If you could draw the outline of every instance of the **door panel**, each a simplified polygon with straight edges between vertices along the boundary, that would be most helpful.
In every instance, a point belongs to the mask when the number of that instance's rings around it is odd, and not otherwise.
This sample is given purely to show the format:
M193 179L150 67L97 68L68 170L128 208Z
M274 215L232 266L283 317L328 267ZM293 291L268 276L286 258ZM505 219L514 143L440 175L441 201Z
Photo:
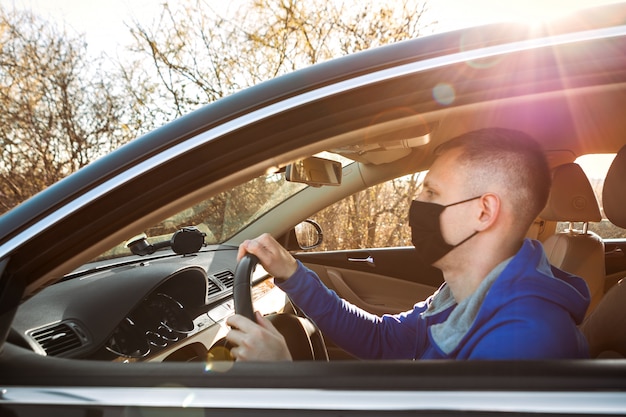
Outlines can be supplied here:
M298 254L297 258L318 274L324 283L341 297L365 310L377 315L407 311L417 302L422 301L433 293L444 282L441 273L438 269L422 264L416 259L414 248L398 248L340 251Z
M416 302L423 300L432 294L438 288L431 286L397 279L375 274L351 270L328 267L322 265L308 264L307 266L315 271L327 287L331 288L344 299L371 313L378 315L389 313L397 313L410 310Z
M325 285L336 292L340 297L373 314L380 315L387 313L396 313L412 309L414 304L427 298L443 283L443 277L440 270L422 263L416 257L414 247L300 253L294 256L318 274ZM337 346L330 338L326 337L325 341L329 357L332 361L354 359L351 355Z

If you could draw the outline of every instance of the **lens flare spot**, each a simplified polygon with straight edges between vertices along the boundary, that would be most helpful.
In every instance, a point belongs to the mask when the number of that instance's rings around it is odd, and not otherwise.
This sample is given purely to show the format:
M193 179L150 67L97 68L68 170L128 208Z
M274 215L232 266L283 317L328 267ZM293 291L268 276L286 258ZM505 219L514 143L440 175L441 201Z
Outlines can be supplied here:
M494 45L492 35L478 30L469 30L461 36L459 47L461 51L466 52L466 51L479 50L483 48L488 48ZM494 55L492 56L487 56L480 58L467 60L466 63L469 67L476 69L485 69L495 67L502 59L502 55Z
M446 106L452 104L455 100L455 91L453 87L449 84L445 83L438 83L433 89L432 93L435 100L439 103Z
M205 365L205 372L209 373L212 372L222 373L227 372L231 369L234 363L234 359L230 353L230 350L225 347L217 345L212 347L207 354Z

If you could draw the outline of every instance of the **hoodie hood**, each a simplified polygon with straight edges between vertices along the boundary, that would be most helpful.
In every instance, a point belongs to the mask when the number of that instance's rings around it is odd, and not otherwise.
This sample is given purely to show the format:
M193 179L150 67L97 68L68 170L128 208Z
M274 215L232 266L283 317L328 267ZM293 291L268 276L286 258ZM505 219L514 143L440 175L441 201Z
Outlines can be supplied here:
M526 239L518 255L513 258L502 273L508 279L499 279L495 281L490 291L496 297L507 302L523 297L533 296L558 305L569 313L576 324L580 324L584 318L590 302L590 293L587 285L583 279L552 266L547 258L540 242ZM487 310L490 306L487 302L485 306Z

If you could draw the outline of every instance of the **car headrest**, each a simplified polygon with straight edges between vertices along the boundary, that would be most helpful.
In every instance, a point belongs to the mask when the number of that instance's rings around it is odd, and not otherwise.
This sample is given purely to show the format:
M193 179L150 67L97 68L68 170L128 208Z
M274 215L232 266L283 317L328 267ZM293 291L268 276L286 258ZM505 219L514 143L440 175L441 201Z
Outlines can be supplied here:
M552 184L547 204L540 216L543 220L556 221L579 222L599 222L602 218L597 200L594 193L587 176L579 165L575 163L568 163L557 167L553 170L552 177Z
M626 145L620 149L610 167L606 176L602 195L604 212L607 218L614 224L622 228L626 228Z

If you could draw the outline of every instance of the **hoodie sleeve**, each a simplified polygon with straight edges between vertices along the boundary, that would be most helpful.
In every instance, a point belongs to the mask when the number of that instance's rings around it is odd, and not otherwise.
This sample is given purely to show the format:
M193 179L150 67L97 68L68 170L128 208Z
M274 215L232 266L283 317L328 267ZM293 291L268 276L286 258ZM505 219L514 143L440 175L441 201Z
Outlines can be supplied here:
M342 299L333 291L324 286L317 275L298 261L298 270L287 280L276 284L287 293L293 302L311 318L325 335L346 351L362 359L406 359L415 357L417 348L416 343L419 337L425 338L426 333L424 320L420 320L420 314L426 307L424 303L420 303L412 310L402 314L377 316L365 311Z

